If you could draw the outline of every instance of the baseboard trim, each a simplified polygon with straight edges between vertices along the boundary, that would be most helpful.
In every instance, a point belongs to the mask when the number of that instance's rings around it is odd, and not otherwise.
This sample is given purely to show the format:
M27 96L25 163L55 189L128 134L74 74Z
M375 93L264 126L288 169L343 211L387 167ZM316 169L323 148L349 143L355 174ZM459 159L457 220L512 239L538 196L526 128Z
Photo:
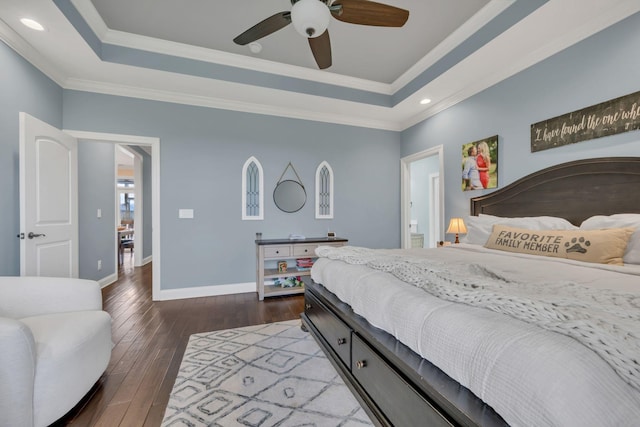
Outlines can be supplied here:
M159 297L154 300L160 301L181 299L234 294L241 293L256 292L256 286L255 282L244 283L206 286L175 289L161 289L159 293Z
M118 280L118 273L114 273L99 280L98 279L98 284L99 282L101 288L104 288L114 283Z
M141 267L148 264L152 262L152 256L148 256L148 257L142 259L141 263L140 265L136 265L133 267Z

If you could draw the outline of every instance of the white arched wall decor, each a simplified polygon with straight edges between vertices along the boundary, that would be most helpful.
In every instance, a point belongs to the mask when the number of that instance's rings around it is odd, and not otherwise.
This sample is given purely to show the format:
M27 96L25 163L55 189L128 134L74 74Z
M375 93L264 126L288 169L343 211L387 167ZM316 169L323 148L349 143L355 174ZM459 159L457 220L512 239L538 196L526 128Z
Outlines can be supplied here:
M316 171L315 184L315 205L316 219L333 219L334 215L334 177L332 167L324 160L318 167Z
M264 220L264 178L263 169L259 161L253 155L244 163L242 171L242 220Z

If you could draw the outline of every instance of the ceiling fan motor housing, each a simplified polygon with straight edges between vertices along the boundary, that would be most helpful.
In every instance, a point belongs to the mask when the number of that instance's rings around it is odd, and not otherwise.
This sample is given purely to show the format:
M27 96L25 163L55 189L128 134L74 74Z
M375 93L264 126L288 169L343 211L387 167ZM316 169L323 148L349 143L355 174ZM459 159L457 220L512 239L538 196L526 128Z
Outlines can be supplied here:
M292 0L291 19L295 29L303 36L309 38L314 38L323 34L327 29L331 17L331 13L325 1L319 0Z

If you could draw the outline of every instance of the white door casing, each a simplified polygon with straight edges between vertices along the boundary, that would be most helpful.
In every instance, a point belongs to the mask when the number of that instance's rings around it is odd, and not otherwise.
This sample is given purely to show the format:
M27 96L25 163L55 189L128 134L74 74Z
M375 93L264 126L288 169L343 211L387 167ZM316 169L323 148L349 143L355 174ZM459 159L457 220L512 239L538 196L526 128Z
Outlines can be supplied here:
M440 225L441 224L440 213L441 209L440 196L440 173L434 173L429 175L430 196L429 229L429 239L428 243L425 247L431 248L436 247L436 242L443 239L442 234L443 230Z
M25 113L21 112L19 116L20 128L20 229L21 233L20 252L20 271L23 276L79 277L78 256L78 219L77 140L60 130Z

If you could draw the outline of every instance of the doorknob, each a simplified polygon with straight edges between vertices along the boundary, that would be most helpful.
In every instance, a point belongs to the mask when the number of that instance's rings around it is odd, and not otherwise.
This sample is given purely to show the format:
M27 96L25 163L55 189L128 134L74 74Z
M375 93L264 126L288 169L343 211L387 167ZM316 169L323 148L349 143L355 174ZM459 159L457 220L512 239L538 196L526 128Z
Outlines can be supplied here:
M30 239L32 239L36 237L45 237L45 234L41 233L42 234L32 233L34 232L29 232L27 236Z

